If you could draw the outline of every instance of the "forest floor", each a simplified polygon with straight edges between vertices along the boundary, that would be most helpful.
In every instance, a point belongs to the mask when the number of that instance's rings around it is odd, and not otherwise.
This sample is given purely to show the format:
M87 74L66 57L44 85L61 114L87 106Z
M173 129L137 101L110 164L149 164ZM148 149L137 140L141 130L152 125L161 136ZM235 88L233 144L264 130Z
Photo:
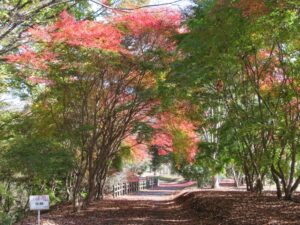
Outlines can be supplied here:
M162 184L157 188L150 190L145 190L131 195L119 197L115 199L111 198L107 198L101 201L95 202L87 209L75 214L71 212L71 208L67 206L42 214L42 225L127 225L131 224L152 225L194 225L198 224L203 225L241 225L286 224L300 224L300 202L291 202L278 200L273 192L267 192L260 196L236 189L228 188L223 188L217 191L209 189L193 190L191 182L175 184L173 183ZM35 217L31 216L24 220L18 225L33 225L35 221Z

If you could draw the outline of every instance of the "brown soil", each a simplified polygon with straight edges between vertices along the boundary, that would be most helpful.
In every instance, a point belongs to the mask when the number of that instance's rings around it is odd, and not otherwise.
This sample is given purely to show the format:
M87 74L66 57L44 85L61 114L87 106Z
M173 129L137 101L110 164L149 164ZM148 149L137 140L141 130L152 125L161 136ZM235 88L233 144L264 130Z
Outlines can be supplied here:
M177 204L173 201L153 201L147 200L139 201L117 200L105 200L93 204L88 210L84 210L79 213L74 214L64 208L64 212L52 212L48 214L42 215L43 219L43 225L116 225L140 224L149 225L161 225L165 224L170 225L180 225L184 224L195 225L197 224L197 218L192 210L183 210L182 207ZM21 224L26 225L33 224L33 218L31 218Z
M152 194L166 193L168 187L164 186L151 192L139 193L135 196L131 196L114 199L108 199L94 203L87 209L75 214L71 212L70 206L65 206L59 209L51 211L42 215L43 221L42 225L127 225L131 224L152 225L194 225L198 224L203 225L246 225L295 224L300 224L300 203L278 200L273 192L266 193L262 196L258 196L242 191L234 191L227 189L223 191L204 190L200 191L188 191L177 197L173 196L183 188L174 189L174 186L170 187L171 196L160 195L152 200ZM34 224L34 217L29 217L20 224L25 225Z

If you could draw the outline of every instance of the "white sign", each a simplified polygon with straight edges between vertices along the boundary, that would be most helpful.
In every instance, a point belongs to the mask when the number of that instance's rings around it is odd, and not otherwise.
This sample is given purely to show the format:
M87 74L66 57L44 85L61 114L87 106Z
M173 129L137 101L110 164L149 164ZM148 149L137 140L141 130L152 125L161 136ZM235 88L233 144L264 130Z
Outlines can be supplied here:
M30 206L30 210L48 210L50 205L50 203L49 196L47 195L32 195L34 196L30 196L29 201Z

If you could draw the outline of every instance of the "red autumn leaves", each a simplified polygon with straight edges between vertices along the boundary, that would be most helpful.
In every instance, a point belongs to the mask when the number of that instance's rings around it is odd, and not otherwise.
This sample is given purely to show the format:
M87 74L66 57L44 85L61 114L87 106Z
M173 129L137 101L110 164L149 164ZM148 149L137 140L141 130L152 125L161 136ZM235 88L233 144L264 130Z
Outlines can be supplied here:
M105 50L114 51L119 51L122 38L122 33L111 24L108 24L101 22L85 20L81 21L76 21L76 19L65 11L61 13L60 18L56 23L47 27L35 27L29 30L29 34L36 40L44 42L53 43L65 43L72 46L76 46L90 48L97 48Z
M47 26L36 26L28 30L29 37L33 44L21 47L19 53L6 56L7 61L34 71L40 70L45 71L53 64L58 63L63 64L63 58L56 49L58 45L65 45L76 48L80 48L99 49L105 52L125 55L129 57L134 57L141 54L132 46L139 42L142 51L153 48L162 48L168 51L174 49L175 43L172 36L180 30L181 18L180 13L172 10L163 9L157 10L137 10L131 13L123 13L107 19L106 21L92 21L86 20L78 21L71 15L64 11L56 22ZM129 136L125 141L126 144L132 146L133 153L139 161L148 156L146 149L152 145L158 146L160 155L168 154L170 152L176 152L176 147L174 143L174 132L179 131L183 133L191 144L184 149L188 161L192 161L195 155L198 143L198 139L195 128L191 122L174 116L170 114L163 114L154 117L156 122L150 125L154 128L153 138L151 142L144 144L137 143L135 136ZM45 77L31 76L26 79L34 83L54 84ZM123 44L128 38L132 40L130 45ZM146 86L149 80L143 82ZM127 97L124 101L128 101Z
M153 128L153 134L151 140L141 143L137 142L137 137L132 135L127 137L125 140L125 144L131 146L133 151L134 158L137 160L141 160L148 157L147 151L151 146L155 146L158 150L159 155L166 155L170 153L183 155L188 162L192 162L196 154L198 148L198 144L200 140L198 135L196 131L196 126L189 120L175 115L171 113L162 113L153 117L149 117L145 122ZM176 133L179 133L183 136L185 140L183 146L178 146L176 138L177 138Z
M180 25L181 17L178 12L168 10L156 11L138 10L133 13L129 13L118 15L105 22L93 21L86 20L78 21L72 16L65 11L61 13L60 17L54 24L46 26L36 26L28 30L31 40L35 42L40 42L47 45L43 52L39 52L28 46L23 46L18 54L14 54L6 56L7 62L16 63L23 65L30 66L36 69L46 69L48 63L55 61L55 55L52 51L52 46L62 43L70 46L88 48L96 48L105 51L130 53L130 46L124 46L123 42L127 36L138 38L142 35L147 35L148 38L155 38L157 47L158 46L167 48L174 44L166 38L168 34L174 33ZM136 54L134 52L130 54Z
M125 14L117 17L117 24L123 24L133 35L138 36L142 35L144 33L160 33L175 32L178 27L180 27L181 21L181 14L177 11L165 9L162 9L153 11L147 10L138 10L134 13Z

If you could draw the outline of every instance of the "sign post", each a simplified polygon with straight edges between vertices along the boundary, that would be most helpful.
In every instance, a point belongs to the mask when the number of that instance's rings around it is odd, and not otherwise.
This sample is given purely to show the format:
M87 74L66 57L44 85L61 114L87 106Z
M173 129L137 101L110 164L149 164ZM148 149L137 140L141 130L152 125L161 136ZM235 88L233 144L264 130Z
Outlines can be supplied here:
M38 225L40 225L40 210L38 210Z
M34 196L30 196L29 201L30 206L30 210L33 210L38 211L38 217L37 219L38 225L40 225L40 211L43 210L49 210L50 203L49 196L47 195L32 195Z

